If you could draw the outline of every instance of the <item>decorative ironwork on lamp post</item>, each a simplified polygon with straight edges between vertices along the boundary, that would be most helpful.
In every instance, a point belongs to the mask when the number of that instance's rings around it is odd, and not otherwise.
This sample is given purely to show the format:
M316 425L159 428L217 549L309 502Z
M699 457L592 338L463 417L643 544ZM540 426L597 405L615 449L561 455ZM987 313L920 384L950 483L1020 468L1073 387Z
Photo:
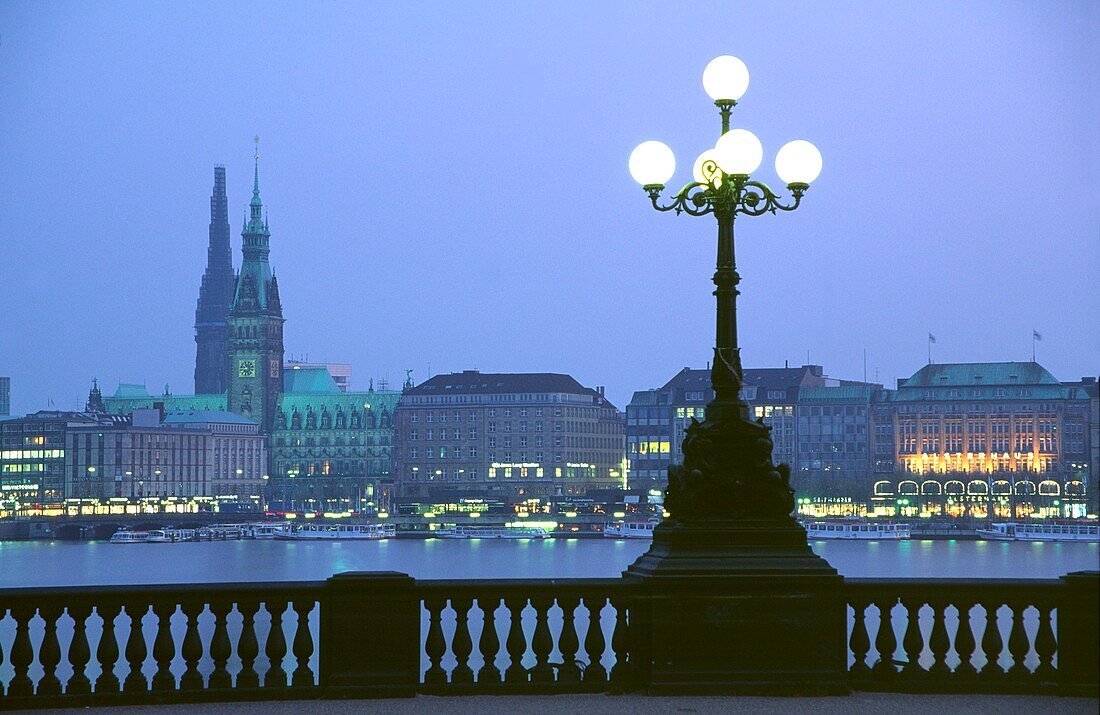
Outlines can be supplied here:
M670 467L666 507L673 521L690 522L748 518L790 521L794 503L787 465L772 465L770 429L760 420L754 422L741 395L743 372L737 336L736 301L740 279L735 260L734 225L738 216L758 216L796 209L821 168L821 155L812 143L802 140L790 141L776 153L776 170L790 192L790 199L782 199L763 182L751 178L764 157L760 140L748 130L730 127L731 112L748 87L749 73L742 61L730 55L711 60L703 74L704 87L720 111L722 131L714 147L703 152L693 165L693 180L664 202L661 195L676 168L673 152L661 142L649 141L638 146L630 155L630 170L658 211L697 216L714 215L718 225L717 260L713 281L716 287L716 336L711 377L715 397L707 406L704 422L692 421L683 440L684 464Z

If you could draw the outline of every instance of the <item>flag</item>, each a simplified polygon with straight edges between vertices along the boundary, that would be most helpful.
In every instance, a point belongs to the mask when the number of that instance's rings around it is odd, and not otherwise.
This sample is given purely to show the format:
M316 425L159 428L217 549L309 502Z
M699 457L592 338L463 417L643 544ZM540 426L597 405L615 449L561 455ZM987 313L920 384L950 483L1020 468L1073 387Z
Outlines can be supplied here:
M930 333L928 335L928 341L931 343L936 343L936 339L934 335Z
M1038 341L1042 341L1042 336L1038 332L1033 329L1033 339Z

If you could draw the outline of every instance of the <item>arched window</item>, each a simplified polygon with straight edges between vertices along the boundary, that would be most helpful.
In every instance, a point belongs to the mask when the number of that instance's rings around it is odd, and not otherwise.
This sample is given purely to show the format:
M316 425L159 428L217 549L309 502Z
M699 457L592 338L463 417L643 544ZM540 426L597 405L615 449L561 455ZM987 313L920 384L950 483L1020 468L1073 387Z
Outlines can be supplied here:
M1011 484L1005 480L998 480L993 482L992 487L992 491L993 495L999 495L1006 496L1011 494Z
M921 494L926 495L938 495L942 494L942 485L938 482L933 480L929 480L921 483Z
M1015 493L1018 495L1034 495L1036 492L1036 485L1030 481L1022 480L1015 483Z
M918 494L918 486L916 482L911 480L906 480L899 483L898 488L898 493L902 495L907 495L914 496Z
M338 410L336 414L336 418L335 423L337 429L346 429L346 418L342 410Z
M1052 480L1044 480L1038 484L1038 491L1041 496L1059 496L1061 491L1059 484Z
M889 496L894 494L893 484L890 481L883 480L875 483L873 489L874 496Z
M306 423L306 429L316 429L316 419L315 415L311 409L307 414Z
M292 429L299 430L302 425L301 414L294 410L291 420Z
M357 410L353 410L351 414L350 422L350 426L352 429L356 429L360 428L361 424L360 418L360 414Z
M971 495L988 495L989 491L989 486L986 482L978 480L972 480L967 486L967 492Z
M327 429L331 428L332 424L331 417L326 408L322 413L321 420L321 429Z
M944 485L944 493L951 495L963 495L965 492L965 487L962 481L955 480L949 480Z
M1085 487L1082 481L1077 480L1073 480L1065 483L1064 492L1066 496L1085 496Z

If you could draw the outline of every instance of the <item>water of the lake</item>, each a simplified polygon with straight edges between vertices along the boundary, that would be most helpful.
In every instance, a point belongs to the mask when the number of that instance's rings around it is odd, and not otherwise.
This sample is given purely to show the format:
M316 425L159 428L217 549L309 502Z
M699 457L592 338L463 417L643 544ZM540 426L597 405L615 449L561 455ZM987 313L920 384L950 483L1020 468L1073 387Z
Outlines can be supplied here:
M0 588L165 583L237 582L321 580L339 572L386 570L406 572L417 578L570 578L615 577L648 547L648 542L589 539L552 539L544 541L516 541L391 539L383 541L311 543L272 541L247 541L122 545L99 542L0 542ZM814 541L813 548L845 576L904 578L1054 578L1071 571L1100 568L1100 544L1050 542L914 541Z

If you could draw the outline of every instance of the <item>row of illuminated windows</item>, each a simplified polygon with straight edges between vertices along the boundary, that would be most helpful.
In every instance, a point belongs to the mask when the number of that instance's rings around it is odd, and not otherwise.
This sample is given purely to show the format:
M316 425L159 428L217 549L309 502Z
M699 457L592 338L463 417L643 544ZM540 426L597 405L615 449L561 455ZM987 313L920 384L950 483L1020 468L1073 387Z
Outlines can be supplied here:
M691 419L689 418L701 419L705 418L705 407L677 407L675 413L677 419Z
M762 417L766 418L774 416L794 416L794 406L782 406L762 405L754 407L755 416L758 418Z
M0 473L16 473L39 472L44 471L44 465L40 463L36 464L6 464L0 465Z
M6 460L25 459L61 458L65 456L65 450L31 449L33 450L6 450L0 451L0 459Z
M638 455L653 454L669 454L671 446L670 441L664 440L659 441L651 441L629 442L629 453Z

